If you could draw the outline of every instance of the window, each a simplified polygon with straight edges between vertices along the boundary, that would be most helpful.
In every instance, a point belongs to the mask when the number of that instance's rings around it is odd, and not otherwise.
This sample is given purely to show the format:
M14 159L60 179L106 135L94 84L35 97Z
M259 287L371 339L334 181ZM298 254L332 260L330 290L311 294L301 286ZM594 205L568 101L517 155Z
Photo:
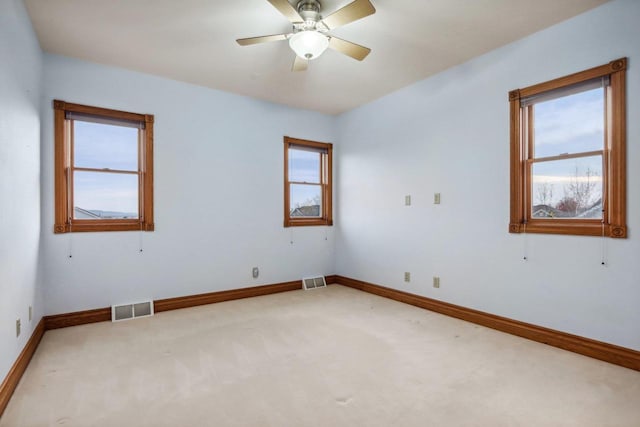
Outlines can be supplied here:
M69 103L55 100L54 105L55 139L55 216L54 233L94 231L153 230L153 116L112 110Z
M511 178L510 233L521 232L605 236L623 238L627 237L626 218L626 144L625 81L626 57L604 65L547 82L509 92L511 123Z
M309 141L284 137L284 192L285 196L284 207L284 226L332 225L332 144Z

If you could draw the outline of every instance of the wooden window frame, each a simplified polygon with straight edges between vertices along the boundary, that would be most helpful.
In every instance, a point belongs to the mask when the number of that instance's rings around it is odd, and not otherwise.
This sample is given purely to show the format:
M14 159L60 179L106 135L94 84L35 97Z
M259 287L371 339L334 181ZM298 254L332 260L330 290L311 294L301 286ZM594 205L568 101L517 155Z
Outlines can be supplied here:
M332 211L332 144L293 138L286 136L284 138L284 227L301 226L333 226ZM297 147L296 146L324 153L321 157L321 180L322 208L321 217L317 218L307 218L303 217L297 218L290 216L290 184L296 184L289 181L289 149Z
M533 233L602 236L621 238L627 238L626 213L626 79L627 58L621 58L603 65L553 80L509 92L510 110L510 216L509 233ZM606 93L605 106L606 111L605 140L602 153L605 166L603 170L603 220L571 219L537 219L531 217L531 203L529 191L532 149L529 143L531 128L527 123L531 109L522 106L521 100L526 98L608 76L610 83Z
M54 111L55 169L55 214L54 233L118 231L154 231L153 208L153 133L154 115L140 114L70 103L54 99L53 104ZM73 219L73 190L71 186L72 175L74 168L72 154L72 140L70 128L70 121L66 117L66 113L77 113L109 119L140 123L145 128L140 133L141 137L139 163L137 172L139 184L139 217L135 219ZM122 172L109 170L108 172L119 173Z

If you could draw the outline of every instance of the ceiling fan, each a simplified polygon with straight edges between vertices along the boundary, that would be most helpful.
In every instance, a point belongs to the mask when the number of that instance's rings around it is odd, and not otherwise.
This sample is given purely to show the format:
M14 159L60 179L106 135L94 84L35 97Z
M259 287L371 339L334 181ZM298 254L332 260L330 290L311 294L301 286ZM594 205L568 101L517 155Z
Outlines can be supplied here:
M321 4L319 0L299 0L295 8L286 0L267 0L293 24L293 32L286 34L280 34L249 38L237 39L237 43L243 46L268 42L288 40L290 48L297 54L291 71L303 71L307 69L309 60L317 59L328 47L357 60L361 61L370 53L371 49L327 34L329 31L375 13L375 9L369 0L356 0L331 14L324 19L321 15Z

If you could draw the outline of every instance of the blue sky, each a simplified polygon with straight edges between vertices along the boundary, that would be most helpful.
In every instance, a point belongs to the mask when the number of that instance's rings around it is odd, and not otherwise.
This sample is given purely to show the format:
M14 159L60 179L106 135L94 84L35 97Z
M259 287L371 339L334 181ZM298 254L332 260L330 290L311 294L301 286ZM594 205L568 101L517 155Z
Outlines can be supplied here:
M86 122L75 120L74 125L74 159L76 167L103 168L137 171L138 167L138 129ZM89 210L98 210L138 213L138 175L76 171L74 175L74 206Z
M79 121L74 121L74 145L75 167L104 168L137 171L138 167L138 129L126 127L101 124Z

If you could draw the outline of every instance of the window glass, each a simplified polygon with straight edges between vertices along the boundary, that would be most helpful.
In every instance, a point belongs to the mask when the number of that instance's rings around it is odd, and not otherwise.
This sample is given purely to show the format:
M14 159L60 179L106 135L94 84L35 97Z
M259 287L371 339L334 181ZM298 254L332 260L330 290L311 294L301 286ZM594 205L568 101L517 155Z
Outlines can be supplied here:
M94 123L75 120L73 124L74 130L74 166L86 168L104 168L134 171L138 171L138 129L136 128Z
M602 181L602 156L585 157L533 163L532 172L532 218L577 219L602 219L602 213L603 188Z
M605 121L604 94L604 88L598 88L543 102L534 104L534 120L535 142L534 153L536 158L591 151L602 150L604 142L604 125Z
M290 189L290 199L291 217L321 217L322 207L322 190L320 185L296 184L291 184Z
M74 176L73 202L75 219L111 219L138 218L138 174L105 173L97 172L75 171Z
M289 148L289 180L295 182L320 183L320 170L321 166L320 153L316 151L301 150L294 148Z

